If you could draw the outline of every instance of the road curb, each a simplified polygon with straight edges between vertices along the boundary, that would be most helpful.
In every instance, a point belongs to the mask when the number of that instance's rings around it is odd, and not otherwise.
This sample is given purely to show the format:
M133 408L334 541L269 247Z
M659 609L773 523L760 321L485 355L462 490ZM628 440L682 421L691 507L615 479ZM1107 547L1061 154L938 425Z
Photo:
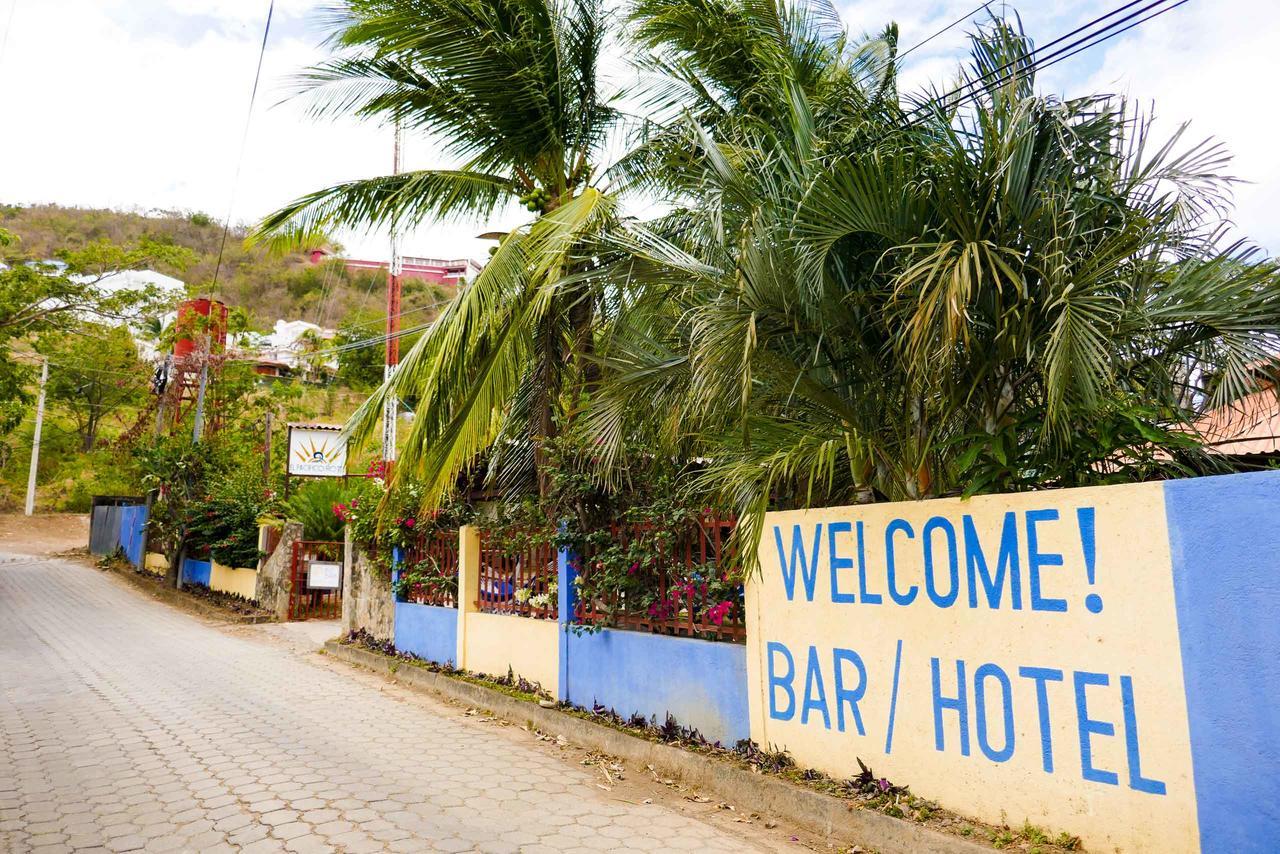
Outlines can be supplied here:
M83 563L82 564L113 575L136 590L147 595L152 599L201 618L213 620L229 624L245 625L266 623L276 621L269 615L251 615L234 613L176 589L158 586L150 579L140 575L136 570L108 564L106 567Z
M861 846L889 854L989 854L993 849L919 825L859 807L841 799L796 786L788 782L741 768L722 760L651 741L476 684L451 677L376 652L332 640L325 643L324 651L335 659L376 671L403 685L477 707L515 723L529 723L544 733L561 736L580 746L608 753L640 767L651 765L660 772L731 802L741 809L779 819L825 836L831 842Z

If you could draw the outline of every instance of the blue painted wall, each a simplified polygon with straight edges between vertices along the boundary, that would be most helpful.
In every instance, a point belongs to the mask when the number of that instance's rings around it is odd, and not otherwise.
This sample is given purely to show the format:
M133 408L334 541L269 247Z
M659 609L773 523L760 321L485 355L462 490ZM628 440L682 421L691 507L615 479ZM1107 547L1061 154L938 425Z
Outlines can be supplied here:
M625 717L637 712L663 720L668 712L681 724L697 728L707 739L729 745L750 735L746 670L746 649L744 645L656 635L640 632L607 629L597 633L576 635L568 631L562 650L562 665L565 669L568 700L587 709L596 703L609 707Z
M120 511L120 533L119 538L121 546L130 562L137 566L141 566L143 561L142 548L142 533L147 520L147 509L145 505L122 507Z
M211 562L185 558L183 562L182 571L183 583L194 584L209 586L211 574Z
M437 663L454 663L457 655L457 609L411 603L395 602L394 643L398 650L411 653Z
M1164 484L1181 650L1187 697L1195 784L1202 848L1206 852L1275 852L1280 831L1280 483L1280 471L1174 481Z

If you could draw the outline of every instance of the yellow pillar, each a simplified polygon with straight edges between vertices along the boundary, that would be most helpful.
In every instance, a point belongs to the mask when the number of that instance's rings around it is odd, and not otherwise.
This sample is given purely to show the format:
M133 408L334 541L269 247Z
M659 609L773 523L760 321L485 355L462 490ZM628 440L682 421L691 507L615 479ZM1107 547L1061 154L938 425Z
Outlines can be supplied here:
M476 611L479 595L479 570L480 548L478 528L468 525L459 528L458 574L457 645L455 666L460 669L467 669L466 659L468 614Z
M767 739L762 659L764 640L761 628L761 605L759 569L748 576L744 585L746 637L746 666L750 737L764 749L770 749Z

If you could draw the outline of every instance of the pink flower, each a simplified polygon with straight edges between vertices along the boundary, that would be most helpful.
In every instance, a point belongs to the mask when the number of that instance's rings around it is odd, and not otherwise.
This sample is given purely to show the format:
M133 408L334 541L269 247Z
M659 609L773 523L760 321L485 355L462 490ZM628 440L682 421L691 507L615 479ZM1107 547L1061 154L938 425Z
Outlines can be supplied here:
M405 526L409 528L413 528L416 523L415 517L410 517L404 520Z

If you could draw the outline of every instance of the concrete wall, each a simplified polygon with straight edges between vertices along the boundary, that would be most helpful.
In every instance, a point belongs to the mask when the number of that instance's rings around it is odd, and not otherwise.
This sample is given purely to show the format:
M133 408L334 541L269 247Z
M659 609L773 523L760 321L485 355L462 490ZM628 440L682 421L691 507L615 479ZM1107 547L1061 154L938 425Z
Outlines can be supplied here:
M799 764L847 777L861 758L879 774L963 814L1017 826L1024 820L1081 835L1087 849L1130 852L1272 852L1280 825L1280 711L1280 471L1195 480L775 513L766 516L759 579L748 586L747 662L752 738L788 749Z
M397 649L442 664L457 664L457 609L412 603L395 602L394 642Z
M212 573L212 563L208 561L189 558L183 558L181 572L181 580L183 584L194 584L209 587Z
M273 614L279 620L287 619L289 596L291 588L291 568L293 544L302 539L303 529L301 523L289 522L284 525L281 537L275 549L262 563L255 580L255 599L260 607ZM265 532L260 532L260 544L265 541Z
M1255 474L1173 481L1163 485L1171 548L1179 643L1188 711L1193 776L1200 840L1204 851L1256 852L1276 851L1280 832L1280 471Z
M378 639L393 640L395 635L395 604L390 581L382 569L373 565L362 551L351 543L348 534L344 551L341 630L345 634L355 630L364 629Z
M669 713L682 725L695 727L709 740L731 745L750 736L746 681L746 653L744 645L607 629L587 635L567 632L564 645L565 698L588 709L596 702L626 717L637 712L662 722Z
M245 599L252 600L256 598L257 578L257 570L248 568L236 568L224 566L213 560L211 567L209 587L213 590L228 593Z
M459 614L459 621L465 621L465 631L459 635L463 648L459 655L459 666L470 671L503 677L510 671L538 684L554 696L559 695L559 624L554 621L533 619L519 616L469 612Z

